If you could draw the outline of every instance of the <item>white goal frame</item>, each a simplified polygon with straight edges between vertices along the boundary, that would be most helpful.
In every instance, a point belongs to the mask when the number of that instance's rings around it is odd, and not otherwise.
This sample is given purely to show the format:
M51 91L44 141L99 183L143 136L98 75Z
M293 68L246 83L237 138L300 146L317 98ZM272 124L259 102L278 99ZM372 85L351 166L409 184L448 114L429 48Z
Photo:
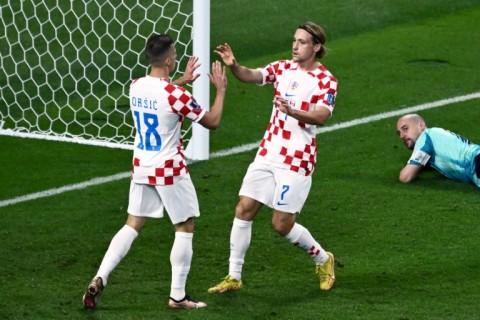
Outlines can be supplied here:
M61 92L67 102L64 106L54 106L56 93L65 89L48 79L54 71L44 70L41 65L42 59L53 60L54 65L63 58L55 56L48 57L48 52L39 52L34 48L39 41L47 47L58 49L60 45L51 45L58 40L44 38L43 29L56 28L48 25L49 20L59 19L57 9L49 9L59 5L85 6L85 11L91 12L79 17L73 10L64 18L64 24L71 22L72 16L82 20L91 13L92 9L87 6L93 3L100 9L107 5L114 13L127 11L130 19L133 11L140 8L150 15L144 19L149 19L154 28L141 36L144 40L152 33L171 33L175 40L175 32L182 33L182 37L189 40L181 44L186 48L179 60L178 67L173 77L178 78L185 63L191 55L198 56L201 64L198 71L201 75L189 88L201 106L209 110L210 105L210 85L208 76L210 63L210 0L163 0L157 1L135 0L126 1L118 0L105 2L101 0L84 2L55 0L9 0L4 4L0 4L0 42L1 49L0 62L0 80L0 135L68 142L114 148L133 150L134 127L129 108L123 110L119 113L115 104L113 112L124 114L123 123L130 132L118 138L101 133L97 136L90 134L46 129L39 125L40 121L58 121L63 107L75 109L69 105L75 92ZM186 145L186 157L191 160L205 160L209 158L209 131L198 124L192 124L191 128L184 128L183 140ZM76 111L89 115L93 122L97 113L105 114L108 122L109 113L103 110L86 111L79 109L71 112L71 118L59 119L68 130L68 122L74 122L77 117ZM193 11L176 13L172 17L162 16L164 7L180 7L191 4ZM44 97L38 93L32 98L24 91L26 86L35 87L36 92L53 91L47 95L53 97L51 101L45 101ZM148 69L143 56L143 46L137 47L132 45L128 50L137 52L139 57L136 63L145 65L145 75ZM169 23L168 30L156 29L156 21L150 17L156 16L160 23ZM126 82L119 95L128 102L128 83ZM98 34L99 39L108 36L109 22L102 22L107 26L104 34L97 30L92 31ZM22 9L27 5L30 10L34 10L34 16L27 17ZM39 55L34 60L37 64L31 65L27 55ZM185 20L179 31L172 24ZM38 82L35 73L43 73L40 78L47 78L42 82ZM124 2L137 5L126 9ZM30 70L30 77L25 78L25 70ZM112 129L106 132L115 130L115 124L109 124ZM150 12L160 8L161 13ZM18 55L25 55L24 62ZM78 56L85 48L79 48ZM131 77L144 76L137 73ZM75 38L74 29L70 37ZM112 39L112 44L116 45L116 39ZM87 104L88 96L82 103ZM112 74L118 75L115 69ZM60 78L56 74L54 79ZM23 100L18 97L29 98Z

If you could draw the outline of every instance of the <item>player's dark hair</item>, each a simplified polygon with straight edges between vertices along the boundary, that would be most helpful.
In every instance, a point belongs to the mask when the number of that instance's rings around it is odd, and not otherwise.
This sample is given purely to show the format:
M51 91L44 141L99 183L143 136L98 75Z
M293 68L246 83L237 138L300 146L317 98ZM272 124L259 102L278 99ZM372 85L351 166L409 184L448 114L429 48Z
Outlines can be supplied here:
M157 65L161 63L173 43L173 39L169 35L163 34L157 34L149 37L146 44L145 49L145 55L150 65Z
M310 34L312 38L313 43L316 44L320 44L321 46L320 50L316 53L316 58L321 58L327 55L327 49L325 46L326 40L326 36L325 31L321 27L316 24L312 22L306 22L306 23L299 26L298 25L298 29L300 29L304 30Z

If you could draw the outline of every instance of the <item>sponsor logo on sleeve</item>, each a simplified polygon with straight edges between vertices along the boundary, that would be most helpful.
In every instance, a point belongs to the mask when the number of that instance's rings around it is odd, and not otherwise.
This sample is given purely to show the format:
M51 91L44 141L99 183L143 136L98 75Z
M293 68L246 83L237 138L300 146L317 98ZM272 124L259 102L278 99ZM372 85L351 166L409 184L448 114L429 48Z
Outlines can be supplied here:
M195 110L200 110L201 108L201 107L194 98L192 98L191 105L191 107Z
M333 94L327 94L327 100L326 98L327 102L331 105L334 105L335 99L335 95Z

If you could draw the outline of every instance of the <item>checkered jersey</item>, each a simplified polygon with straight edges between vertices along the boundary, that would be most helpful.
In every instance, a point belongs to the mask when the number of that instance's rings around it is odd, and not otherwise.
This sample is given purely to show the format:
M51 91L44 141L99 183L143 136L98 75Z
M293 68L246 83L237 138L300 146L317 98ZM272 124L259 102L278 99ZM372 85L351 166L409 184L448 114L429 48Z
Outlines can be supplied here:
M283 113L273 106L271 118L257 153L257 160L267 161L273 164L308 176L314 171L317 151L316 136L316 126L299 121ZM281 60L269 64L259 69L263 75L263 84L274 84L275 95L279 95L290 101L291 109L310 111L320 106L327 108L331 113L333 112L337 90L337 79L322 65L312 71L308 72L297 70L297 64L291 61Z
M199 106L192 95L182 87L175 85L164 79L148 76L135 80L130 86L129 99L136 130L133 161L132 179L135 183L157 185L172 185L175 181L188 173L183 148L183 143L181 135L181 130L184 117L197 123L207 111Z

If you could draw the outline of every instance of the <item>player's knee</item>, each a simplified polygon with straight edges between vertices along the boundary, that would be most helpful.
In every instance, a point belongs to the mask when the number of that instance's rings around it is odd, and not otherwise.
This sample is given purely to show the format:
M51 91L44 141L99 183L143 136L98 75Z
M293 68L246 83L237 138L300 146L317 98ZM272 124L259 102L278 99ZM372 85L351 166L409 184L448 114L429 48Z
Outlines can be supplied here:
M240 200L236 206L235 211L235 217L239 218L240 219L245 220L246 213L246 209L244 205Z
M256 207L251 205L245 201L240 200L237 205L235 209L235 217L242 220L251 221L255 217L256 213L258 210Z
M125 224L134 229L139 234L143 228L146 222L146 219L148 218L143 217L139 217L128 214L127 220Z
M272 216L272 225L276 232L283 236L285 236L290 232L293 227L295 223L295 215L292 215L284 213L279 213L274 211L273 215Z
M189 219L184 222L183 222L176 224L175 223L175 228L176 232L180 232L193 233L194 229L194 222L193 218L189 218Z
M274 229L278 234L282 236L286 236L290 231L292 227L290 223L286 223L286 222L282 220L272 219L272 225Z

